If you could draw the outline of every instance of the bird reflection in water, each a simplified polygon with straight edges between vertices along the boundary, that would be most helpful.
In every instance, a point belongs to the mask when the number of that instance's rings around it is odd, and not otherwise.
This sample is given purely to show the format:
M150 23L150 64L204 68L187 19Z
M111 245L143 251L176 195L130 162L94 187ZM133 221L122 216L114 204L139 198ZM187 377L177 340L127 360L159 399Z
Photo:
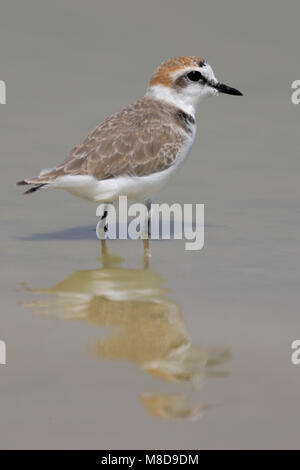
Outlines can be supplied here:
M164 286L164 281L160 275L149 268L149 257L145 255L143 268L136 269L121 267L124 259L110 254L107 250L105 242L102 242L101 268L76 271L54 287L39 289L25 287L34 294L49 294L46 300L36 300L28 306L40 313L57 315L61 318L87 322L97 326L113 328L109 335L101 339L92 346L92 351L99 359L127 361L136 365L152 375L164 381L175 384L185 384L185 394L144 393L141 397L144 408L154 417L165 420L176 419L196 420L210 405L196 402L190 397L204 380L210 377L222 377L229 374L221 366L230 359L230 351L226 349L210 349L193 346L185 324L181 306L169 297L169 292Z

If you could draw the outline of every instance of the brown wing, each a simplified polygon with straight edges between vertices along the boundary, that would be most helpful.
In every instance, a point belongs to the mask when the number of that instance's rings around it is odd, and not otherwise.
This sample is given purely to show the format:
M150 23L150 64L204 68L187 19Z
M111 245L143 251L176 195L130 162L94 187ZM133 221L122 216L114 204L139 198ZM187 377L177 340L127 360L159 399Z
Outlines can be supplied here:
M103 122L92 131L81 144L74 148L64 163L51 171L36 178L25 180L26 182L36 184L50 182L63 175L90 175L100 180L124 175L143 176L166 169L174 162L177 154L184 140L183 134L178 129L176 114L176 108L149 98L143 99L117 113Z

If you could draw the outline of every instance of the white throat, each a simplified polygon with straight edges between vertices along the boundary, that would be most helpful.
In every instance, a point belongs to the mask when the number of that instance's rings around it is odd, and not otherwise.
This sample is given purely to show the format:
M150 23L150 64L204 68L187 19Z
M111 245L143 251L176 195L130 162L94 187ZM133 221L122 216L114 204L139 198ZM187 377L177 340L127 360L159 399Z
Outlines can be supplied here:
M181 109L185 112L195 117L195 107L199 99L199 96L195 97L195 95L185 95L177 91L165 86L161 85L155 85L147 88L145 96L151 97L160 100L164 101Z

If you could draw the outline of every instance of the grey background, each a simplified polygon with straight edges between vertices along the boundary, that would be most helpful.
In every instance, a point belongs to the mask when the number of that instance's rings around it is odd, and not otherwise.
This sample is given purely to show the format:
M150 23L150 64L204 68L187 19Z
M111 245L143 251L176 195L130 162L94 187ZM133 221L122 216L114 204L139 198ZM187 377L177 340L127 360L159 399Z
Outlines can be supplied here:
M2 0L0 8L0 79L7 83L7 105L0 105L1 197L1 297L0 338L6 341L8 364L0 367L0 448L173 448L298 448L300 368L290 364L291 342L299 337L299 124L300 106L293 106L290 99L292 81L299 79L299 2L270 0L256 1L227 0L77 1ZM88 323L62 320L58 315L42 316L23 305L33 301L33 295L23 290L22 281L34 287L51 287L73 272L98 268L99 245L91 231L97 222L94 206L62 192L46 191L27 198L14 186L16 181L62 161L70 149L104 118L143 95L148 80L155 67L163 60L174 55L196 55L204 57L212 66L218 78L244 92L244 98L225 96L203 102L198 111L198 135L190 158L180 175L158 196L157 201L205 202L206 229L205 249L196 253L186 253L181 242L153 242L152 270L163 278L173 300L181 305L186 326L195 345L231 349L232 359L225 365L229 375L217 379L206 377L201 387L166 382L147 373L133 362L99 360L89 353L89 346L108 331ZM161 421L146 413L138 397L143 393L152 392L193 395L194 399L212 405L197 421ZM127 265L136 267L141 264L142 249L139 242L115 242L110 245L113 253L126 257Z

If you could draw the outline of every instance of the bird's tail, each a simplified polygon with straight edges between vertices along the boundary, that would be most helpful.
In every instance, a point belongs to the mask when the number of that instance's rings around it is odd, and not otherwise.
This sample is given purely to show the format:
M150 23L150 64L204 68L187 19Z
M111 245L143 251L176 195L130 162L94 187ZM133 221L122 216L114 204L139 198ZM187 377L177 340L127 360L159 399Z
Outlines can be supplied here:
M57 168L47 168L41 171L39 175L34 177L24 179L16 183L18 185L30 185L33 186L24 193L25 194L30 194L36 191L41 188L46 186L54 182L57 177L57 176L61 175L61 172L59 167Z
M22 180L16 183L18 185L32 185L32 187L23 193L26 194L30 194L47 185L48 183L47 181L43 181L43 178L39 177L32 177L34 178L30 178Z

